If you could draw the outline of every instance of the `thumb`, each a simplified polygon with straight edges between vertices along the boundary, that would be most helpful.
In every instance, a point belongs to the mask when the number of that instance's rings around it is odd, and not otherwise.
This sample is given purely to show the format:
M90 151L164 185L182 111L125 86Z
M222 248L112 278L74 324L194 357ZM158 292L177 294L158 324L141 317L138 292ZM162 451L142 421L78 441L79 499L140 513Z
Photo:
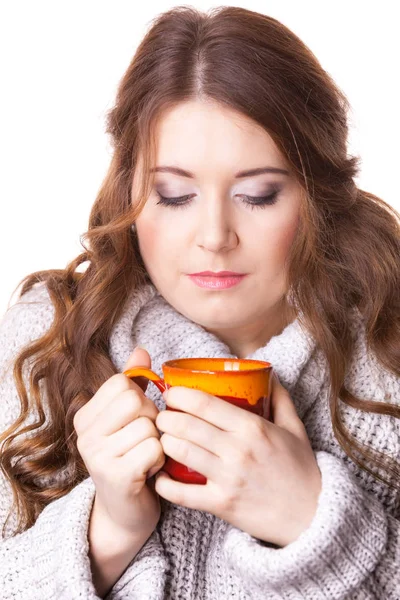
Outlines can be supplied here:
M274 424L289 431L298 437L304 430L303 424L297 413L295 406L289 393L280 382L278 377L274 371L271 400L271 418Z
M136 367L142 367L151 368L151 358L149 354L146 349L140 346L137 346L130 355L126 362L123 371ZM147 388L149 382L147 378L140 376L131 379L145 392Z

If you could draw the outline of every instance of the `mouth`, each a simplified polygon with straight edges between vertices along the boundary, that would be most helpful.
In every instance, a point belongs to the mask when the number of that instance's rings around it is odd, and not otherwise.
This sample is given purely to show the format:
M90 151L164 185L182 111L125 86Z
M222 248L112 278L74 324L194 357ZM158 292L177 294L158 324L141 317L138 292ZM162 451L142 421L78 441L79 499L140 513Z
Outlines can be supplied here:
M194 273L190 274L190 276L198 276L219 277L228 277L233 276L235 276L233 277L245 275L244 274L230 271L221 271L217 272L209 271L202 271L204 272Z
M210 289L215 290L221 290L230 288L235 286L239 284L246 276L246 274L229 273L228 275L217 273L213 273L212 275L201 273L203 274L193 274L188 276L194 284L195 283L198 287Z

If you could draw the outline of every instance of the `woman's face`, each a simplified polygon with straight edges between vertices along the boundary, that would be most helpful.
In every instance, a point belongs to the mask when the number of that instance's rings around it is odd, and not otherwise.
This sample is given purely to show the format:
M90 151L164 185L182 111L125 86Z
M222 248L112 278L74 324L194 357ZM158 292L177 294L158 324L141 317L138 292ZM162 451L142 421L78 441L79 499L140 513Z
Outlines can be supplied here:
M287 288L285 274L285 261L298 225L301 194L299 185L290 173L260 171L266 167L288 171L287 164L270 136L252 120L232 110L210 102L192 101L180 104L164 114L156 132L157 146L156 176L154 188L136 222L140 252L151 280L160 293L177 311L217 335L235 348L238 356L254 350L283 328L280 318ZM245 275L237 285L223 289L200 288L188 275L204 271L231 271ZM179 206L167 206L160 203L160 196L179 199ZM135 199L136 181L134 177L132 195ZM173 172L173 168L187 172Z

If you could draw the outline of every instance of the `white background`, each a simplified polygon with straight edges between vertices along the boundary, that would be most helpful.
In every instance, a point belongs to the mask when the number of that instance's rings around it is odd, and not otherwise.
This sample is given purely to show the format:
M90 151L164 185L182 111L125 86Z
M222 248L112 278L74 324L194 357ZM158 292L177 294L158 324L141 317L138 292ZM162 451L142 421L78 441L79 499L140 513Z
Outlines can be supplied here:
M149 1L145 3L129 0L7 1L3 0L0 6L0 44L1 78L0 107L0 146L1 158L0 199L1 221L0 250L1 262L0 317L17 297L11 295L22 277L39 269L62 268L81 251L79 237L87 230L89 213L109 163L111 150L104 129L104 114L112 105L117 86L152 18L178 3ZM307 44L347 96L351 105L349 151L362 157L362 170L356 185L381 197L400 211L397 177L399 153L398 65L399 47L395 2L336 1L331 3L311 0L244 1L229 3L267 14L283 22ZM194 7L206 10L221 3L192 2Z

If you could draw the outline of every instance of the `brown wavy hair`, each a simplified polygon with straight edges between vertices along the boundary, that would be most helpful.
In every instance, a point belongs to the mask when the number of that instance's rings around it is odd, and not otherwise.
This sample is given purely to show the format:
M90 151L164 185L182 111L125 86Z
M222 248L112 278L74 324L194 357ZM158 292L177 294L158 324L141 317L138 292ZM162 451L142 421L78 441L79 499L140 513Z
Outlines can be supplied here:
M0 437L2 470L12 485L18 517L18 533L31 526L46 504L66 494L89 474L77 449L73 416L117 370L109 357L109 337L129 293L150 280L141 258L137 239L131 228L151 192L155 176L149 172L155 164L155 127L165 109L189 100L211 100L246 115L265 129L283 154L305 193L299 228L288 258L288 282L295 301L304 315L304 324L313 335L328 361L331 387L330 407L335 437L350 458L358 465L388 485L399 487L400 468L394 459L359 444L345 428L339 408L342 402L363 411L400 418L400 407L390 403L369 401L353 396L343 384L354 346L351 330L351 309L356 306L364 317L368 346L384 369L400 376L399 244L400 215L382 199L357 187L354 182L360 158L347 155L349 101L305 44L277 19L238 7L216 7L205 13L188 6L179 6L160 14L151 23L119 85L114 106L106 115L106 131L111 137L113 156L91 211L88 230L81 238L82 253L61 270L38 271L22 279L20 297L37 282L45 281L55 309L53 324L46 334L23 349L14 362L13 373L21 403L21 415ZM144 161L138 196L132 199L132 181L140 153ZM46 421L39 389L40 381L47 387L51 420ZM23 363L33 360L28 394L23 381ZM23 424L33 407L39 408L39 419L29 426ZM51 482L41 487L34 478L47 475ZM66 478L53 478L65 469ZM84 262L87 269L77 271Z

